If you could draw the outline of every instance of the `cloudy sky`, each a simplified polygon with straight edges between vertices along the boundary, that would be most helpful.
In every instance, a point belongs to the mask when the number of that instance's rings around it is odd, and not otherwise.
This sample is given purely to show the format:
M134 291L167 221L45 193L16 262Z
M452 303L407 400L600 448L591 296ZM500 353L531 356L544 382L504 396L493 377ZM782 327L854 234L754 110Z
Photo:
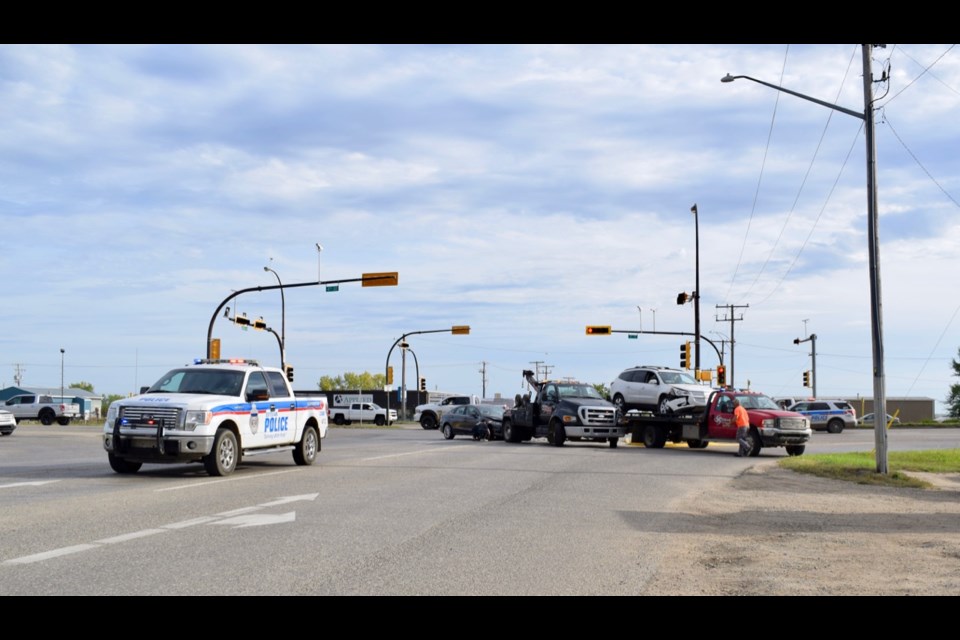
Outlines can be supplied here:
M320 376L383 371L393 342L411 332L406 383L414 387L417 366L431 390L510 397L523 389L522 369L539 367L554 377L608 384L626 367L641 364L678 365L682 336L645 334L631 340L627 331L694 332L694 305L677 305L677 294L696 289L698 236L701 333L723 351L729 369L733 337L733 382L777 396L804 396L802 373L811 368L810 343L792 341L816 334L817 391L820 396L874 396L864 120L744 79L722 84L725 74L747 76L864 114L861 45L1 45L0 53L0 215L3 223L4 325L0 346L0 385L60 386L85 380L102 394L126 394L205 353L208 330L222 342L222 354L279 364L279 342L267 332L240 329L216 311L233 292L258 286L352 279L371 272L399 272L398 287L306 286L279 290L244 293L226 305L283 333L298 389L316 388ZM886 395L945 398L956 379L951 366L960 346L956 275L960 270L960 52L951 45L890 45L872 50L875 102L880 274ZM714 370L718 353L704 340L700 367ZM591 324L613 326L610 338L584 335ZM452 325L470 325L470 335L451 335ZM399 378L402 365L398 348L390 358Z

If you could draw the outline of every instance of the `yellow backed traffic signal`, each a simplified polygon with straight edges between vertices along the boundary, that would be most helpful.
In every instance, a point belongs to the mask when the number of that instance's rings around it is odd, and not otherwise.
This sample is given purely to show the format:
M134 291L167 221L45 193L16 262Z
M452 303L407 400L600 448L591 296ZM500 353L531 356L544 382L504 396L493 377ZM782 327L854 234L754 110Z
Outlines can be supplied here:
M585 331L586 335L610 335L612 332L611 326L607 325L605 326L587 325Z

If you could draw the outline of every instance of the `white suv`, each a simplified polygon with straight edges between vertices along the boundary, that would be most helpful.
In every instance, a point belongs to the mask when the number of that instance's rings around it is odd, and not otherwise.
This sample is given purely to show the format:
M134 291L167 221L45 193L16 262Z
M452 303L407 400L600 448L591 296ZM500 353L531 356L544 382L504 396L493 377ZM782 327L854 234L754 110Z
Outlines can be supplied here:
M612 402L624 413L632 409L649 410L661 415L665 415L686 410L695 410L705 408L709 395L712 390L710 386L699 383L687 371L657 366L637 366L625 370L609 385Z

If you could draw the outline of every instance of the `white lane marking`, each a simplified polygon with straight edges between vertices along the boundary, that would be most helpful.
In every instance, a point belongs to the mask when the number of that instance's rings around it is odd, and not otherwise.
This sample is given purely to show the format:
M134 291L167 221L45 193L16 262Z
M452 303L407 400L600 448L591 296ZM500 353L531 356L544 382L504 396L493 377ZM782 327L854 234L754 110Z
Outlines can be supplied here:
M60 482L60 480L49 480L45 481L40 481L18 482L0 485L0 489L7 488L19 487L24 486L40 486L57 482Z
M259 515L252 513L263 508L298 501L310 501L316 499L319 493L283 497L252 507L247 507L220 513L215 516L205 516L169 524L157 529L147 529L102 539L90 544L75 545L40 553L7 560L1 563L5 565L33 563L97 548L103 545L123 542L205 523L231 525L237 528L278 524L295 521L295 512L291 511L283 514L263 514Z
M249 476L233 476L217 480L205 479L192 482L188 484L162 488L154 490L157 492L178 491L188 489L202 488L214 484L225 482L234 482L246 480L259 479L269 476L297 472L297 469L292 469L263 473L259 473Z
M13 559L5 561L4 564L27 564L37 562L84 551L95 548L99 545L93 544L81 544L40 553Z
M231 526L235 528L242 528L254 526L260 526L277 524L295 521L295 512L291 511L284 514L255 514L245 515L216 521L209 523L212 525L224 525Z

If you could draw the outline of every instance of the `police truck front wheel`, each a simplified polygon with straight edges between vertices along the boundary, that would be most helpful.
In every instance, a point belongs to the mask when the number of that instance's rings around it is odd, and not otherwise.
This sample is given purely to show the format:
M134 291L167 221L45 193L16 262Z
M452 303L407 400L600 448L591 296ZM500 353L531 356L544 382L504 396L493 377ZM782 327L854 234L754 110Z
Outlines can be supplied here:
M116 456L112 453L108 453L108 460L111 467L115 472L122 474L132 474L137 472L141 467L143 463L129 461L125 459Z
M294 460L297 465L305 466L312 465L316 460L320 447L320 440L316 428L312 426L305 427L301 440L296 446L293 451L293 456Z
M214 445L211 453L204 458L204 464L208 473L213 476L226 476L233 472L238 462L239 454L239 449L236 436L229 428L219 428L214 439Z

